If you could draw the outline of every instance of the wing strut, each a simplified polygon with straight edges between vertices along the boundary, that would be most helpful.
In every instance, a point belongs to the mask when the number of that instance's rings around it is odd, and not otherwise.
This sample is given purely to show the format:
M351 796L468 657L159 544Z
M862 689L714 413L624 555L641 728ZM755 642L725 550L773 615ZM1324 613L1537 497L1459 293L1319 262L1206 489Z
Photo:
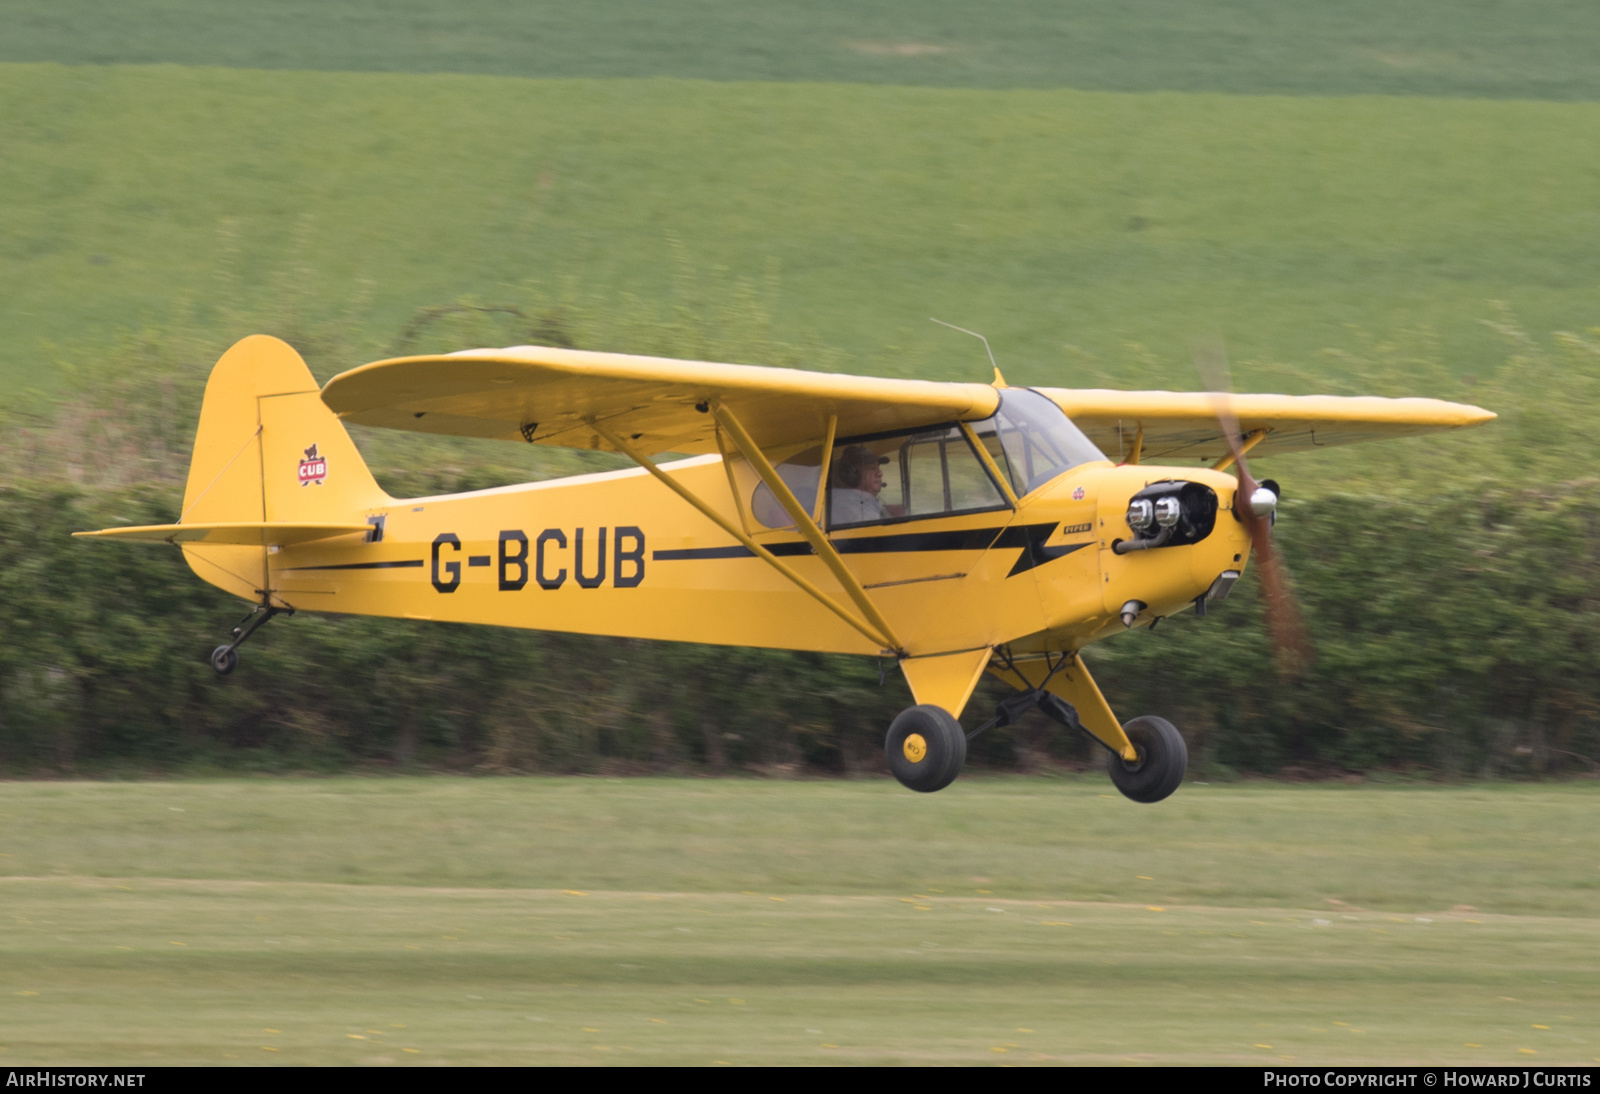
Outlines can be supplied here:
M587 424L604 438L754 554L770 565L795 585L871 641L886 650L900 652L900 648L886 625L881 633L870 623L853 614L803 577L673 478L661 470L649 457L602 424L591 420Z
M1266 438L1271 431L1264 428L1252 431L1244 436L1237 452L1231 452L1213 465L1213 470L1224 471L1231 467L1240 455L1246 454L1258 444Z
M840 584L877 631L889 639L887 646L903 657L906 651L888 623L832 544L825 536L811 515L801 504L730 410L719 403L713 403L711 409L719 424L728 431L740 452L748 461L794 521L797 529L832 572ZM826 483L819 483L819 490L826 489Z

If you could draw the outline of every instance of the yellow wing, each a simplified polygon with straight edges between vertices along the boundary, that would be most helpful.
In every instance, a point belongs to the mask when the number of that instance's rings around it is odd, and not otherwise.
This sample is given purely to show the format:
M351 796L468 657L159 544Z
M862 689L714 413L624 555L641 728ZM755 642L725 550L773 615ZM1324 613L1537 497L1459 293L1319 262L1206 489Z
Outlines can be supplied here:
M836 435L846 437L990 417L998 407L998 393L991 385L878 378L541 347L513 347L379 361L342 373L324 387L321 398L346 422L407 430L603 450L613 447L588 423L597 422L644 452L716 453L714 418L703 409L716 400L729 407L763 449L814 441L824 433L828 416L838 416ZM1430 399L1320 396L1236 395L1229 400L1243 432L1267 431L1253 451L1266 455L1482 424L1496 415L1476 407ZM1217 459L1229 452L1216 417L1214 397L1206 393L1042 388L1113 461L1129 454L1142 428L1142 459Z
M1496 415L1479 407L1432 399L1244 394L1227 397L1244 435L1265 429L1266 435L1251 449L1253 457L1474 426L1494 419ZM1139 438L1142 463L1174 459L1218 460L1230 451L1217 419L1216 396L1206 393L1040 388L1113 460L1127 458Z
M836 415L838 436L853 436L991 416L998 404L997 391L987 384L888 379L540 347L513 347L379 361L337 375L323 388L322 399L346 422L408 430L602 450L612 447L587 424L594 421L627 438L642 452L716 453L714 419L701 408L716 400L732 411L762 448L814 441L824 434L828 417Z

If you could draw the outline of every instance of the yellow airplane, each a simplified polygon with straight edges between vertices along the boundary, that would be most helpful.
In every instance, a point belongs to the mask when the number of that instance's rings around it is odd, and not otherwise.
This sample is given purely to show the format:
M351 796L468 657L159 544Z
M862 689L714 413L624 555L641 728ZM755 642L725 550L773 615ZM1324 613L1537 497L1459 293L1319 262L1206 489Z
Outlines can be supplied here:
M275 614L306 610L486 624L566 632L895 657L916 701L889 726L885 756L901 783L924 793L946 787L964 764L968 737L957 720L986 670L1019 689L988 724L1006 724L1033 706L1104 744L1114 784L1136 802L1165 799L1181 782L1188 757L1179 731L1158 716L1120 723L1077 654L1091 642L1227 596L1252 553L1268 552L1279 491L1248 476L1244 453L1277 453L1475 425L1495 416L1475 407L1433 400L1077 390L984 384L897 380L537 347L481 350L380 361L342 373L320 389L300 356L282 340L253 335L221 357L208 381L178 523L77 533L107 539L177 543L199 577L257 606L211 658L219 674L234 670L239 645ZM444 496L394 500L378 486L341 422L624 453L636 468ZM1162 464L1173 459L1217 461L1211 468Z

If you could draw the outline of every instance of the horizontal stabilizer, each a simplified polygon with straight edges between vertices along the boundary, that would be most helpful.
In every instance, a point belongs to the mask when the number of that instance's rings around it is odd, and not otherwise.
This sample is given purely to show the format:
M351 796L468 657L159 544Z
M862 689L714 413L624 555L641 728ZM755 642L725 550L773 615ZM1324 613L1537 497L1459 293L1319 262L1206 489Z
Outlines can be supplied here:
M246 546L283 546L373 531L372 526L365 524L302 524L282 522L226 522L143 526L135 526L74 533L77 537L106 538L139 542L188 543L201 543Z

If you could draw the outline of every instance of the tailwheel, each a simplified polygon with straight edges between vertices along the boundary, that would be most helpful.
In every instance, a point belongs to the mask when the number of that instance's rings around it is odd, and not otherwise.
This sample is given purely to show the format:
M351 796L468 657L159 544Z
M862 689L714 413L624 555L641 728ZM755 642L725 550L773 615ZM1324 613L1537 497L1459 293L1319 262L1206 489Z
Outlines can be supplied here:
M295 610L291 607L275 607L265 600L261 603L231 631L231 643L214 648L209 658L209 663L218 675L229 675L238 665L238 648L258 629L277 615L283 614L292 615Z
M1130 763L1115 755L1108 757L1108 772L1117 789L1128 798L1139 803L1154 803L1169 797L1181 783L1187 766L1187 749L1183 738L1170 722L1156 716L1141 716L1123 725L1124 732L1140 754L1138 763Z
M238 657L236 647L229 645L215 647L210 657L210 664L219 675L229 675L237 665Z
M924 704L908 708L897 716L888 730L885 747L886 755L891 771L904 786L923 793L938 791L949 785L958 774L966 758L966 736L959 723L950 713L938 706Z

